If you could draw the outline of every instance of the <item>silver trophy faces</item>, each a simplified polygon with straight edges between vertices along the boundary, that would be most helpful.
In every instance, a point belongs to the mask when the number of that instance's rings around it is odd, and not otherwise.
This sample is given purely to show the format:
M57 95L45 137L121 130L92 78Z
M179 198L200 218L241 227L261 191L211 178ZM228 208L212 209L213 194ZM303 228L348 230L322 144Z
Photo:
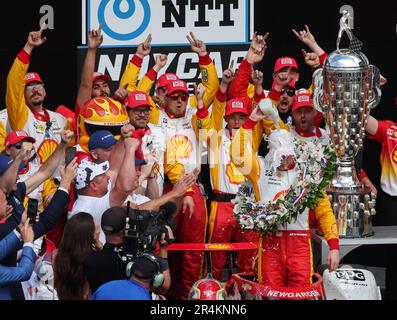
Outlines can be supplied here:
M322 69L318 69L313 75L314 90L313 95L313 102L316 109L323 113L330 136L331 144L335 151L337 158L336 171L327 191L337 222L340 237L352 238L369 236L373 235L372 224L372 217L375 213L375 196L371 193L369 188L362 186L358 179L354 163L354 159L360 149L362 149L365 136L365 127L370 110L378 105L381 97L380 84L380 74L378 68L369 64L367 57L358 48L354 48L354 41L358 42L347 23L349 15L345 10L340 21L340 28L337 41L337 50L328 55ZM344 31L351 41L349 49L340 49L339 44Z

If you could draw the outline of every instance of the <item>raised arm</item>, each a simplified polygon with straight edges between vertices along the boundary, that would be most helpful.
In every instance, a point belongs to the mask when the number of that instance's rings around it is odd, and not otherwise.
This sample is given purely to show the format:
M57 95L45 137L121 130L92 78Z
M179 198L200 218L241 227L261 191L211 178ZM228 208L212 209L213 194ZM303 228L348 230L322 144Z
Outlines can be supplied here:
M264 36L258 35L255 31L250 47L247 52L245 58L240 65L233 80L230 85L229 92L229 99L236 98L247 97L247 89L249 85L250 79L252 75L253 69L255 65L263 60L266 50L267 50L266 41L270 33L266 33Z
M149 210L158 211L161 206L170 201L174 201L184 195L188 189L192 187L195 182L196 178L194 173L181 177L175 184L172 190L158 198L145 203L139 206L139 210Z
M132 137L124 139L124 144L125 152L123 160L120 169L119 173L116 180L114 188L110 192L110 205L113 206L122 205L128 195L132 193L134 188L134 183L136 174L135 167L135 153L139 146L141 142L136 138L130 138Z
M367 132L371 135L375 135L377 133L378 129L378 120L373 117L370 115L369 114L367 124L365 128Z
M205 89L205 94L203 99L205 107L209 107L212 103L219 86L219 81L216 69L211 58L210 57L205 44L202 40L196 38L192 31L186 36L191 46L191 50L197 53L199 57L199 63L201 74L201 82ZM197 102L195 97L192 97L191 105L196 105Z
M71 130L63 130L61 133L61 142L52 154L44 163L36 173L25 181L26 187L26 194L28 194L38 187L42 183L47 179L51 177L55 171L59 166L64 159L65 155L66 149L72 138L74 134Z
M119 86L121 88L126 86L126 90L129 92L134 92L136 89L140 70L144 57L149 55L151 51L151 45L152 37L150 33L143 43L139 44L136 52L127 65L124 71L120 81Z
M325 52L317 43L314 36L310 31L309 27L305 24L305 30L300 31L298 32L294 29L292 29L292 31L299 40L306 45L316 54L320 57L321 56L326 53Z
M68 204L70 199L68 193L71 184L74 180L77 174L77 162L75 157L66 167L61 170L61 180L60 185L57 191L56 191L49 204L45 209L39 216L39 221L34 224L33 227L35 238L36 239L42 236L48 232L52 228L57 224L60 218L64 213Z
M154 66L147 72L139 82L137 88L137 89L146 93L149 95L154 83L155 83L158 73L162 68L164 68L167 63L167 55L165 54L158 54L156 58L156 62Z
M111 184L114 185L123 162L125 152L125 148L124 139L131 137L132 134L134 130L134 127L130 124L126 124L128 125L124 125L121 129L121 137L119 141L115 144L110 157L109 162L109 167L108 174L110 177Z
M28 118L28 106L26 105L24 93L25 87L25 78L29 67L30 59L33 50L41 45L46 41L46 37L42 37L43 26L39 31L34 31L29 33L27 41L23 49L18 54L10 70L7 78L6 93L6 105L8 116L8 120L12 130L23 130Z
M18 175L19 167L22 163L22 159L32 150L33 146L34 145L30 142L24 141L22 143L21 150L14 161L12 163L10 167L1 175L0 180L0 187L4 192L5 193L11 192L13 186L17 180L18 179Z
M211 115L211 122L214 129L218 131L223 129L223 118L225 113L225 109L227 97L227 93L229 85L233 79L234 75L232 68L234 67L231 63L231 66L223 72L221 82L214 101L212 110Z
M102 25L100 25L98 30L91 30L88 34L88 47L85 60L83 66L81 76L80 86L78 92L76 103L79 106L81 106L92 97L92 86L93 88L92 76L95 70L95 65L97 48L101 45L103 40L102 29Z

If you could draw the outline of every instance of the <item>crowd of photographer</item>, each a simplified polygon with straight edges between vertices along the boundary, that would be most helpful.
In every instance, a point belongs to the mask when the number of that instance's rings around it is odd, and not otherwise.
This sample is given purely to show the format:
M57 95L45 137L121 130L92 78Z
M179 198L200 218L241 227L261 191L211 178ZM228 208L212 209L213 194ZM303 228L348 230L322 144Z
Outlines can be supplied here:
M94 72L96 53L102 42L101 28L89 32L87 50L74 112L62 106L54 112L43 107L46 94L43 79L36 73L28 71L32 52L47 40L42 35L43 30L31 32L25 45L14 61L7 79L6 110L0 122L0 143L4 147L0 159L0 299L33 299L41 296L62 299L124 300L187 299L193 284L209 272L220 281L226 257L224 252L212 253L212 270L207 270L203 252L191 250L168 252L168 245L173 242L192 244L242 242L262 243L255 231L242 231L233 214L233 200L242 182L252 181L257 201L270 196L276 198L280 192L270 185L287 186L288 174L296 165L291 157L282 157L276 173L265 162L258 162L254 156L267 154L263 137L279 127L286 130L293 139L328 145L328 133L319 126L324 118L314 110L310 88L298 90L299 70L296 60L290 57L281 57L275 62L272 88L266 92L262 87L263 74L254 66L264 59L267 37L255 34L246 56L235 72L232 66L224 71L220 82L205 44L191 33L188 38L192 51L197 53L202 77L193 95L189 95L187 84L175 74L164 73L157 80L157 74L167 65L167 55L157 55L156 64L137 82L143 59L151 52L151 35L140 44L124 72L117 91L112 95L109 86L109 76ZM258 250L240 251L236 257L239 272L257 271L264 283L281 286L289 281L297 286L311 285L311 250L307 240L309 229L319 224L331 249L327 261L332 272L339 264L338 234L332 229L335 222L328 198L324 198L316 209L306 215L307 219L289 235L301 244L300 253L296 247L283 263L278 260L279 253L264 245L262 253L267 260L258 266ZM314 70L322 65L327 55L318 45L307 26L303 31L293 33L313 51L303 51L306 64ZM379 132L389 125L371 117L366 130L381 144L387 137ZM210 186L205 189L200 182L203 147L206 143L209 165ZM395 186L382 173L382 187L395 200ZM376 193L375 187L361 169L360 181ZM258 104L266 98L278 108L259 108ZM43 268L43 255L50 255L50 268ZM207 205L208 188L213 194L209 211ZM270 145L270 157L278 157ZM249 161L249 173L243 170ZM276 247L285 245L279 239Z

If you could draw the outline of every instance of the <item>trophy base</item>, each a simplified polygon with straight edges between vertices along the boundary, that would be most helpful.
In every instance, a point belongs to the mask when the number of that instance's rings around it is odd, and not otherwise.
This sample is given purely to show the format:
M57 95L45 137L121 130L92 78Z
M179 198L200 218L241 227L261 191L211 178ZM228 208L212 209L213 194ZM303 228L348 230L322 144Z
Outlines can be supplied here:
M375 196L371 194L370 189L366 187L360 188L339 188L334 186L330 186L327 191L328 197L332 205L333 210L338 228L339 236L341 238L354 238L369 237L374 235L374 232L372 228L372 218L375 213Z

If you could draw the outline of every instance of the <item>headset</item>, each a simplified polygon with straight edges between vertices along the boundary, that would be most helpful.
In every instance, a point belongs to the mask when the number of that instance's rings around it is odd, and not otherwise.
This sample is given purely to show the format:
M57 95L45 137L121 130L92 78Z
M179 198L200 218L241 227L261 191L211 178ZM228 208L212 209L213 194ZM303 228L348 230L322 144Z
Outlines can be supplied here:
M164 281L164 276L160 271L160 267L159 263L154 255L147 253L142 253L136 258L144 258L155 264L156 268L156 272L153 276L151 280L151 284L153 288L153 289L157 289L161 287L163 285ZM142 278L133 273L133 272L134 261L132 261L127 264L126 269L126 274L128 278L130 278L132 274L138 278Z

